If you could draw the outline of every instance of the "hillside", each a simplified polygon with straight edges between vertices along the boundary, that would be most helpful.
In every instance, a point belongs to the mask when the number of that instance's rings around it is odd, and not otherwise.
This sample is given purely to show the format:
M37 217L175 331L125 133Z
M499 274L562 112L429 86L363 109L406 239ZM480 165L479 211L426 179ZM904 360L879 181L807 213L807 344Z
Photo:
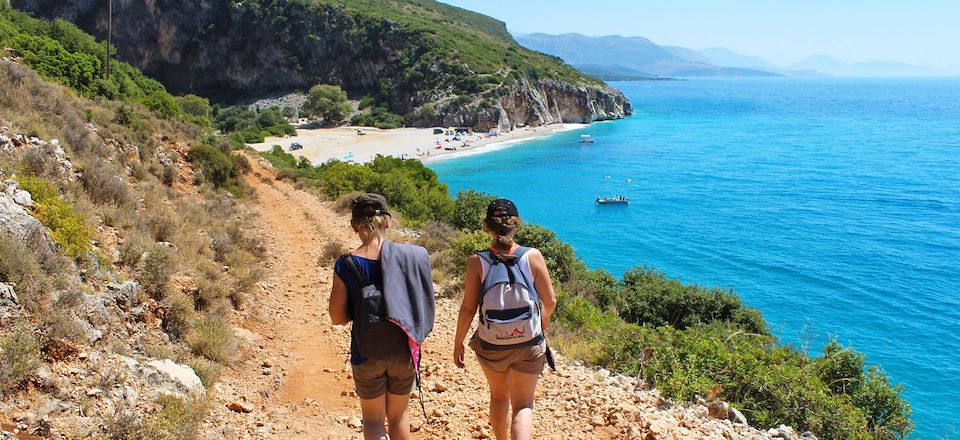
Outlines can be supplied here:
M194 93L226 104L307 89L317 83L339 84L355 98L368 95L414 125L467 125L479 128L509 128L520 124L539 125L558 122L584 122L622 117L631 113L631 105L621 93L549 56L525 49L512 40L503 23L482 15L429 0L353 1L321 0L278 2L265 0L192 2L184 0L166 1L162 6L151 0L139 0L114 4L114 40L119 57L161 81L172 93ZM48 0L12 0L12 6L48 18L64 18L100 38L105 37L107 24L104 10L97 2Z
M645 76L675 77L714 76L780 76L779 74L753 69L734 67L725 67L701 61L698 57L690 59L681 55L689 55L689 50L683 51L662 47L644 37L626 37L615 35L600 37L589 37L574 33L555 35L537 33L517 37L517 41L531 49L554 55L575 66L583 65L602 66L614 69L618 66L645 73Z

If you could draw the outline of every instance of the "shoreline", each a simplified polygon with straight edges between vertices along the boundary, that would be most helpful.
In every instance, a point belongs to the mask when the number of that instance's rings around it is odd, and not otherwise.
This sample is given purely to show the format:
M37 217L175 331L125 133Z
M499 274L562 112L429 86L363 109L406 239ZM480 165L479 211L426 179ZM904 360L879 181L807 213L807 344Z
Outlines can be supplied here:
M554 124L537 127L527 127L492 135L484 133L462 134L433 134L433 128L410 128L382 129L352 126L329 128L298 129L296 136L270 137L261 143L247 144L258 152L269 151L276 145L281 146L285 152L308 159L312 164L317 165L334 159L346 162L363 163L371 161L378 155L420 160L425 163L474 155L511 147L527 141L548 136L557 133L584 128L589 124ZM291 151L290 146L294 143L302 144L301 149ZM362 130L364 134L360 135L358 130Z

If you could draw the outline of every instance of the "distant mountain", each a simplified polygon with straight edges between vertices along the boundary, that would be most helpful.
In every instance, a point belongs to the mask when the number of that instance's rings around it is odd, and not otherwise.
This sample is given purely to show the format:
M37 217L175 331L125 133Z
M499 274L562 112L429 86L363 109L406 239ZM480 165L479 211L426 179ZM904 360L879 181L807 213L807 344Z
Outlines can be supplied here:
M707 58L711 63L722 66L749 68L777 71L784 68L775 65L760 57L741 54L726 48L720 47L716 47L699 51L698 53Z
M804 59L790 66L789 69L806 70L814 70L837 76L934 76L943 75L944 73L932 68L897 62L877 61L854 63L848 63L826 55L816 55Z
M617 35L601 37L589 37L574 33L555 35L536 33L514 37L520 44L528 48L556 56L573 65L602 66L606 68L628 68L651 76L670 77L697 76L780 76L779 74L752 69L718 66L708 62L694 61L680 56L674 52L685 53L684 48L676 48L672 51L658 45L643 37L625 37Z
M660 47L662 47L674 55L689 61L707 64L716 64L708 57L699 51L679 46L671 46L665 45Z
M607 81L636 81L653 80L658 79L655 75L618 65L608 66L603 65L581 64L572 66L585 74Z

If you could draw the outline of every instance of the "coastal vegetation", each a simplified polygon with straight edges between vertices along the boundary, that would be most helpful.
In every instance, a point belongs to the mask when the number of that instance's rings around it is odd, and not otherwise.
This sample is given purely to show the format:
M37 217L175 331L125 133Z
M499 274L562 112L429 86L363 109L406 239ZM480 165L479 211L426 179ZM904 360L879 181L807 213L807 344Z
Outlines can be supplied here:
M307 99L302 108L301 111L305 116L322 121L328 125L335 125L340 123L348 116L352 109L348 101L347 93L338 86L329 84L320 84L312 87L307 94Z
M565 355L632 376L640 377L671 398L682 400L724 400L744 414L753 426L768 428L784 424L813 432L821 439L903 439L911 432L910 407L902 395L903 387L892 384L880 367L866 364L865 356L834 341L825 346L819 357L778 341L758 311L746 305L732 290L683 283L651 267L637 266L618 279L602 269L592 270L554 232L535 224L524 224L515 237L519 243L541 249L559 291L559 304L549 339ZM403 217L404 224L421 228L417 241L428 249L444 295L458 295L462 287L462 275L468 255L488 245L488 236L479 229L486 206L495 196L468 190L451 197L436 175L418 161L381 157L368 164L350 164L334 161L314 166L277 148L263 154L279 171L278 178L288 178L337 200L359 191L381 192ZM385 180L398 180L396 188L385 188Z

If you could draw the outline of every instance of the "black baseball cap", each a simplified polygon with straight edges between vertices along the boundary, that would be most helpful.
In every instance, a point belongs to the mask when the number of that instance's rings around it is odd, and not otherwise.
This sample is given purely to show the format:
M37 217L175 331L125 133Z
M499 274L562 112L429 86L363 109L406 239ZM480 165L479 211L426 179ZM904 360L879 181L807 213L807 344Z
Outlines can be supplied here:
M365 193L356 197L351 201L350 206L352 213L352 219L355 220L371 217L375 215L387 215L392 217L385 199L382 195L371 193Z
M487 219L491 219L495 217L501 217L519 216L518 210L515 204L510 200L502 198L498 198L490 203L487 208L486 217Z

